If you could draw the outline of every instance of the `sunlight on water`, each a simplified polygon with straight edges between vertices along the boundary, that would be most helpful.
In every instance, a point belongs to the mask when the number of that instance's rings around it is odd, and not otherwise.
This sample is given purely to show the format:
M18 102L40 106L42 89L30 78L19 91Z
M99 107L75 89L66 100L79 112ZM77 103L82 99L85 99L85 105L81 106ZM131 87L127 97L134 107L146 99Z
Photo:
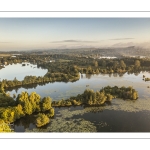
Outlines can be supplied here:
M20 81L24 79L25 76L31 76L29 75L36 76L43 76L47 73L47 69L45 69L37 68L37 65L35 65L28 63L22 63L27 65L23 66L21 65L23 64L14 64L6 66L4 67L6 68L1 69L0 72L0 76L1 80L5 79L10 80L14 80L15 77Z

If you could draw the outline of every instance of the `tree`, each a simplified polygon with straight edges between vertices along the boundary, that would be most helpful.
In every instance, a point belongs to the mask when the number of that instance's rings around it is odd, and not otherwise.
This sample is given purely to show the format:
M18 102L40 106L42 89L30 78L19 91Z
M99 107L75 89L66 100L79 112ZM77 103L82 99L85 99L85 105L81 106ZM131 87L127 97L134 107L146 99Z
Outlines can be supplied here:
M37 115L36 122L36 126L39 127L43 126L50 122L50 120L47 115L40 113Z
M113 68L116 69L117 68L119 64L118 61L114 61L113 64Z
M53 117L54 115L54 108L50 108L48 115L48 117Z
M136 91L135 90L132 94L132 99L135 100L138 98L138 95Z
M5 120L0 119L0 132L11 132L11 130L8 124L3 121Z
M113 97L111 94L107 94L107 101L111 101Z
M36 92L32 92L30 95L26 92L22 92L22 93L18 95L17 100L16 98L17 103L21 105L23 109L23 111L25 114L29 114L29 115L33 113L34 112L39 112L41 110L40 107L40 101L41 99L40 94L39 96Z
M30 115L33 113L32 104L28 101L30 100L26 100L24 103L24 113Z
M122 59L120 62L120 67L124 69L126 68L126 65Z
M44 97L41 102L41 109L43 112L48 110L52 107L51 104L52 99L49 97Z
M98 62L96 61L94 61L94 66L97 67L98 67Z
M135 68L139 68L140 66L140 62L141 61L137 60L135 62Z
M99 69L96 69L96 74L99 74Z
M106 67L106 61L104 59L102 62L102 67Z
M29 115L33 113L33 110L31 102L29 100L29 96L27 92L22 92L22 93L18 95L17 100L16 100L18 103L19 104L22 106L23 110L24 113Z
M40 111L40 105L39 107L40 103L40 97L41 99L40 94L39 96L36 92L32 92L29 97L29 100L32 106L33 112L38 111Z

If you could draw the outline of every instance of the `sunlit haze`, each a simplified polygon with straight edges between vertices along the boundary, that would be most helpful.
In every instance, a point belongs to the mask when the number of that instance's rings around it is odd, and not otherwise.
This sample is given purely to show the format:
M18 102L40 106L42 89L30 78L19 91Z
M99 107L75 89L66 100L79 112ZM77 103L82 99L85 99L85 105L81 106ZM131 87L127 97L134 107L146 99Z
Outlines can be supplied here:
M95 48L102 47L113 47L138 46L142 46L146 47L146 48L150 46L150 40L149 36L150 30L150 18L0 18L0 51L21 50L30 50L41 49L41 50L52 49L78 48L95 47Z

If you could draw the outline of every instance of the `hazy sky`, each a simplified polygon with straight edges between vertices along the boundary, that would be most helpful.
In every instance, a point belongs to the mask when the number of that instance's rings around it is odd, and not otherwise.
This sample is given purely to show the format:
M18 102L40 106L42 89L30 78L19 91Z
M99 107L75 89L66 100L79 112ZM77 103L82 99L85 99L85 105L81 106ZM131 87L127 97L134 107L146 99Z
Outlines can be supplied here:
M0 50L26 50L39 49L62 48L67 48L90 47L101 47L105 46L107 47L111 46L130 45L138 43L150 42L150 18L0 18Z

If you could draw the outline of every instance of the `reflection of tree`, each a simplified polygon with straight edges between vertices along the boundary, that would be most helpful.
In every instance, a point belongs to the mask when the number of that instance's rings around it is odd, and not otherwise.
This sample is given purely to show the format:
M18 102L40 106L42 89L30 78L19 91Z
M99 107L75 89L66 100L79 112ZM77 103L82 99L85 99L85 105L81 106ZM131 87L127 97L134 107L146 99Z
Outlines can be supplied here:
M92 75L93 74L86 74L86 78L90 79Z
M106 101L107 106L108 105L112 105L111 101Z
M121 77L125 74L123 73L120 73L118 74L120 78Z
M23 88L28 90L29 89L35 88L34 89L39 85L39 86L43 86L49 83L39 83L37 84L33 84L25 85L14 87L10 87L6 89L6 93L8 91L13 92L11 91L15 90L16 94L20 88Z
M134 73L135 76L138 76L139 74L139 72Z
M106 74L105 73L101 73L101 75L105 76Z
M13 123L17 126L23 126L25 128L29 128L30 123L34 123L33 124L35 123L35 116L33 115L26 115L25 117L21 118L14 122L16 123Z
M113 76L111 75L113 74L109 74L109 77Z
M113 73L113 76L116 77L117 77L118 73Z
M133 74L131 72L127 72L128 75Z
M16 93L18 92L18 88L16 88L14 89Z

